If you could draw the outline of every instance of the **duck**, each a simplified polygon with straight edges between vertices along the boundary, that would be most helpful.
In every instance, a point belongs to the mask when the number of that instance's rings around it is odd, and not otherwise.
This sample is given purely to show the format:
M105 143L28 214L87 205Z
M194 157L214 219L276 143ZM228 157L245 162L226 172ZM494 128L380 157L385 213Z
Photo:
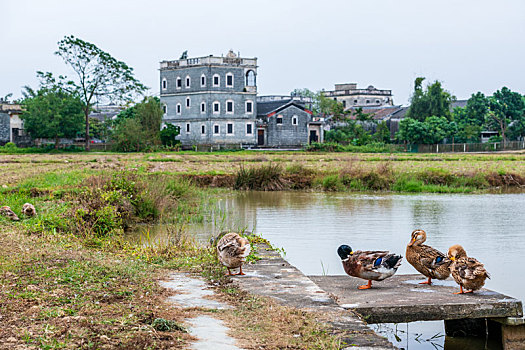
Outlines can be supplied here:
M340 257L341 258L344 270L348 275L368 280L368 284L359 286L358 289L370 289L372 286L372 280L377 281L381 281L394 275L401 263L402 256L386 251L353 251L351 247L347 245L342 245L338 248L337 252Z
M483 264L473 257L468 257L464 248L461 245L457 244L450 247L448 251L448 257L452 262L450 266L451 273L454 279L460 286L460 291L453 294L460 294L471 293L482 288L485 283L485 280L490 277ZM463 291L465 287L467 291Z
M0 209L0 214L1 214L14 221L19 221L19 218L9 206L2 206Z
M406 249L406 260L419 272L428 278L427 281L418 283L432 285L432 279L445 280L450 276L450 271L449 266L451 261L445 254L434 248L423 244L426 240L427 236L425 231L421 229L417 229L412 232L410 241Z
M27 216L32 217L36 216L36 211L35 207L31 204L30 203L26 203L23 205L22 212L23 214Z
M245 275L242 270L242 264L246 261L246 257L251 253L251 247L248 240L233 232L231 232L224 235L217 243L217 251L219 260L223 265L227 267L228 271L227 275L232 276L231 269L239 268L239 273L234 275Z

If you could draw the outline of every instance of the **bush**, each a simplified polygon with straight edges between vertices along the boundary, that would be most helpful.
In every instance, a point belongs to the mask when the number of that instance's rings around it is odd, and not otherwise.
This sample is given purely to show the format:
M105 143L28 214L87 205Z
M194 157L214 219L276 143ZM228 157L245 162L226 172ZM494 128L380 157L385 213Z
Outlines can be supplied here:
M234 188L238 190L261 190L268 191L281 190L285 187L282 178L282 170L281 166L269 164L258 167L246 168L243 165L237 172L235 180Z

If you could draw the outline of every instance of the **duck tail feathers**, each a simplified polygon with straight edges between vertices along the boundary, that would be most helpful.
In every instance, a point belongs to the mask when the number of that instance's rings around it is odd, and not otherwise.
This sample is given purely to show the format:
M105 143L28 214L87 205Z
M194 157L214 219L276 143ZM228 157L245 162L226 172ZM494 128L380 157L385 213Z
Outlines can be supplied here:
M397 269L401 264L402 256L400 255L391 255L384 263L388 268Z

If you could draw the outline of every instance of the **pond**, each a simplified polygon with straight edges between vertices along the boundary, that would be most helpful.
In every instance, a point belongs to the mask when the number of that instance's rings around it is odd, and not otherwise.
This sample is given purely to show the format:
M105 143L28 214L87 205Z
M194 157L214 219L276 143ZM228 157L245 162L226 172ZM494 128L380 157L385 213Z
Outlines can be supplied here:
M448 194L365 194L286 192L242 192L222 199L219 204L222 214L217 214L211 224L190 227L205 240L213 232L226 228L246 228L260 234L278 248L283 248L286 253L285 258L307 275L338 275L344 273L339 257L336 252L338 245L348 244L355 250L389 250L403 255L413 229L422 228L427 232L427 243L446 253L448 247L454 244L461 244L469 254L482 262L491 274L491 279L486 281L486 287L525 301L525 283L519 270L525 245L525 194L490 194L470 195ZM398 346L412 349L443 348L445 340L442 322L425 322L407 325L398 325L397 333L391 325L381 325L379 330ZM404 261L397 273L402 274L418 273L411 265ZM415 334L422 334L415 342ZM433 338L431 343L423 340Z

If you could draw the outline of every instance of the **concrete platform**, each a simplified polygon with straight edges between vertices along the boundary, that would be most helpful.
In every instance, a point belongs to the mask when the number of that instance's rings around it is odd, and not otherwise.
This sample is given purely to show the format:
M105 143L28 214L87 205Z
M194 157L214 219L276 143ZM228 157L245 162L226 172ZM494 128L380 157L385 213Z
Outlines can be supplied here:
M397 323L419 321L496 318L519 317L523 316L522 303L518 300L491 290L483 289L472 294L453 295L460 289L453 280L437 281L431 286L417 284L425 279L422 275L396 275L384 281L372 283L372 289L366 290L357 290L358 285L367 284L364 280L347 276L307 276L323 290L331 294L340 306L358 313L369 323Z
M333 333L338 335L343 343L342 348L383 350L388 349L396 349L389 341L373 332L356 314L341 307L331 298L329 294L320 288L300 271L281 257L278 252L267 250L269 247L265 245L259 245L255 247L261 260L251 264L245 264L242 269L246 276L237 276L231 277L240 288L253 294L270 297L284 305L315 312L318 320L329 325Z

